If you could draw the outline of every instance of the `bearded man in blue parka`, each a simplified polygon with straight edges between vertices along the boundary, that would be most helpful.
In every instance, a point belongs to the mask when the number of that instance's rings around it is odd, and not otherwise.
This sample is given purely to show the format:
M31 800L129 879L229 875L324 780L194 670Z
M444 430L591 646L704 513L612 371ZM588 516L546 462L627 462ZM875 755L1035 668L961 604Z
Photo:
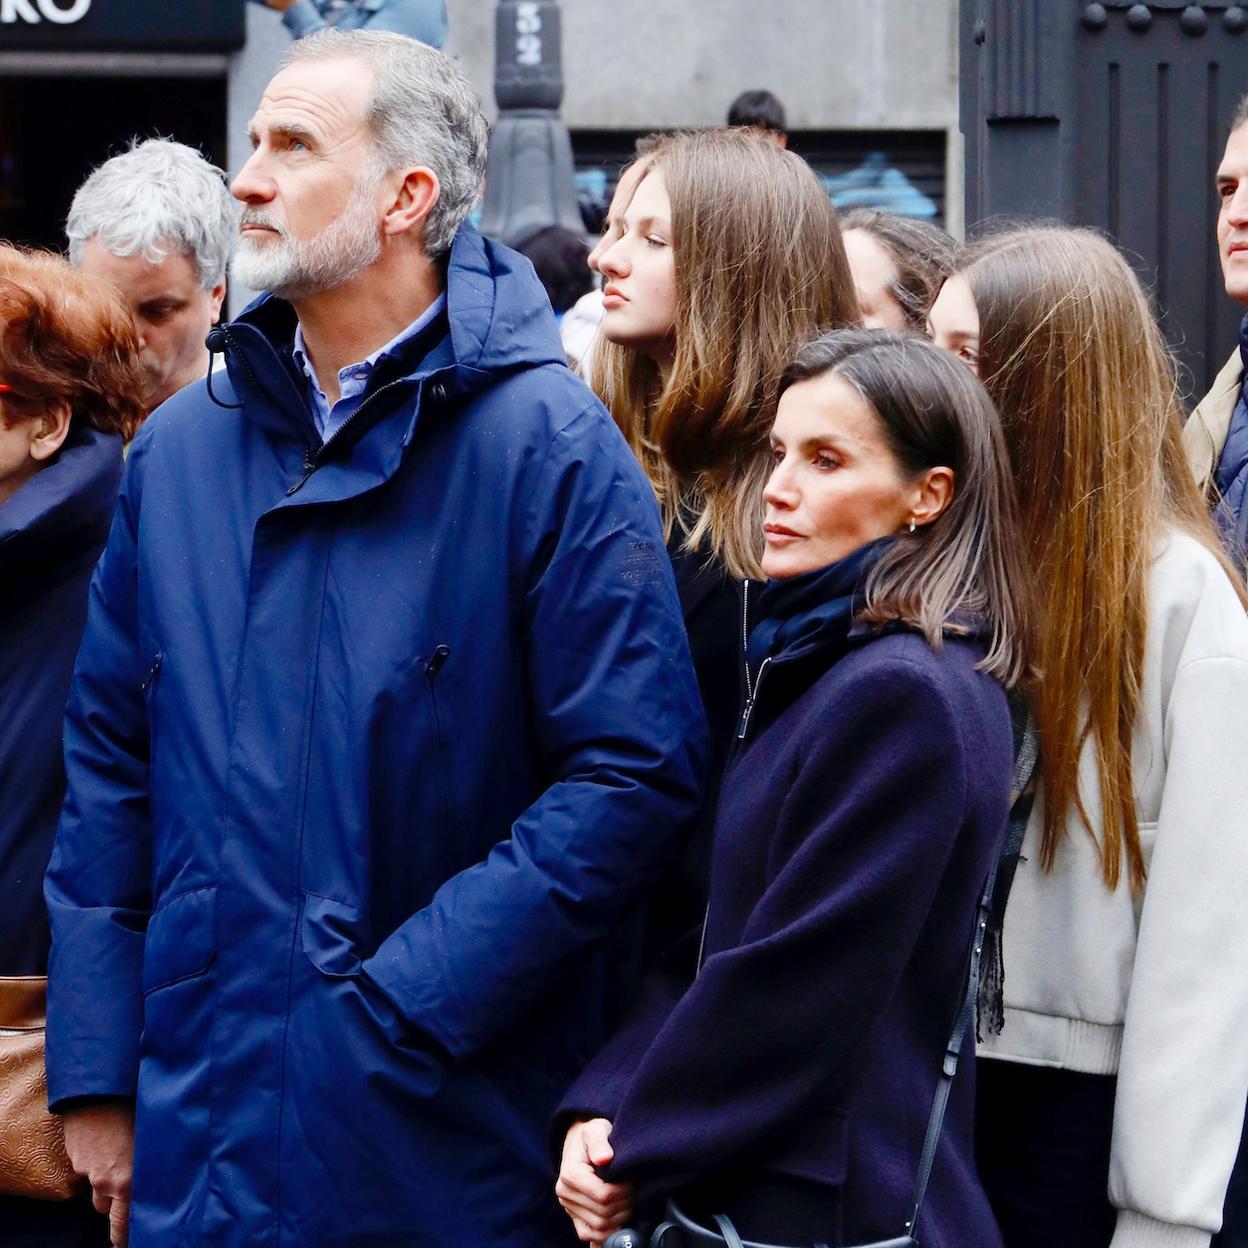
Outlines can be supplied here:
M46 887L53 929L48 1045L50 1101L64 1116L68 1148L124 1243L134 1130L131 1247L546 1248L561 1241L545 1132L564 1087L601 1039L607 983L603 944L674 854L697 801L705 731L652 491L604 409L566 368L550 308L528 262L462 225L479 192L487 129L473 93L443 54L397 35L329 32L295 44L252 119L253 155L232 187L244 206L238 277L268 294L209 337L228 365L161 406L135 440L110 540L96 575L65 733L69 790Z

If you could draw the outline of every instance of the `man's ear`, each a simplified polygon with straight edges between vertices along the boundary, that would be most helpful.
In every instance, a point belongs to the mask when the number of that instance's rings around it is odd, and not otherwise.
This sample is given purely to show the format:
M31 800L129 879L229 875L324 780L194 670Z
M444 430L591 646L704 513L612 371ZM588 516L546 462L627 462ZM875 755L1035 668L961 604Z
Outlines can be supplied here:
M440 195L440 186L436 174L426 167L416 167L407 171L398 187L393 200L382 218L382 229L384 233L397 235L422 228Z
M211 323L215 325L220 319L221 310L226 291L226 281L225 276L209 291L209 297L211 317Z
M30 440L29 449L31 458L37 462L47 462L60 450L68 435L71 421L71 413L68 403L58 403L40 415L31 419L29 432Z

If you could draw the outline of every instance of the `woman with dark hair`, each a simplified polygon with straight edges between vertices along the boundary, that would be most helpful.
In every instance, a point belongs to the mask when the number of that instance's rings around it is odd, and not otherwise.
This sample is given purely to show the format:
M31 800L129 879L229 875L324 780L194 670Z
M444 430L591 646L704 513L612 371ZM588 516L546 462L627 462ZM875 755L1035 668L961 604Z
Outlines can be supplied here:
M122 470L122 445L144 415L136 333L122 299L106 284L78 273L57 257L0 246L0 1104L15 1115L21 1103L5 1080L31 1068L14 1064L37 1043L50 938L41 888L64 789L61 727L74 659L84 625L89 581L107 536ZM0 1165L0 1214L0 1239L7 1248L62 1248L109 1244L108 1223L92 1211L87 1195L53 1201L51 1189L18 1196L33 1181L22 1160L7 1151ZM0 1126L8 1140L19 1124L8 1117ZM35 1052L35 1073L41 1076L41 1057Z
M594 1244L632 1215L668 1198L705 1228L726 1215L744 1240L774 1244L856 1244L899 1236L909 1219L922 1142L950 1037L968 1038L967 958L977 907L1009 811L1013 740L1005 689L1019 681L1025 664L1023 589L1008 459L992 403L966 371L918 336L845 330L803 347L783 379L770 444L762 568L769 579L755 603L747 653L748 698L720 795L714 833L710 899L697 978L679 987L653 974L638 1014L592 1063L564 1101L564 1156L557 1193L582 1239ZM1000 1241L972 1162L973 1076L969 1069L956 1077L918 1238L933 1248L996 1248ZM712 1231L693 1243L733 1243Z
M925 330L929 309L953 267L956 243L944 230L932 223L868 208L854 208L840 218L843 237L864 325L870 328Z
M1002 416L1019 493L1024 549L1042 592L1034 603L1035 666L1040 676L1030 690L1040 745L1040 790L1023 838L1001 933L1003 984L981 1028L980 1166L1008 1248L1141 1248L1206 1245L1220 1223L1248 1091L1248 990L1241 968L1248 943L1245 744L1248 740L1248 633L1244 588L1224 555L1183 456L1174 366L1140 282L1114 246L1090 230L1033 227L989 237L968 249L931 310L933 337L978 371Z

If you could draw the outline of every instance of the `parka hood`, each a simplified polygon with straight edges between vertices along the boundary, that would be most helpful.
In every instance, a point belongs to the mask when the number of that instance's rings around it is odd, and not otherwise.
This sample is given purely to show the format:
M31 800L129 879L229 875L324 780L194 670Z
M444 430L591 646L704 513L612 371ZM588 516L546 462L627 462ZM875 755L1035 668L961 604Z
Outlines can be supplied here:
M0 506L0 575L32 562L43 564L88 547L102 545L108 533L123 468L122 443L118 436L105 434L76 421L55 461L44 468Z

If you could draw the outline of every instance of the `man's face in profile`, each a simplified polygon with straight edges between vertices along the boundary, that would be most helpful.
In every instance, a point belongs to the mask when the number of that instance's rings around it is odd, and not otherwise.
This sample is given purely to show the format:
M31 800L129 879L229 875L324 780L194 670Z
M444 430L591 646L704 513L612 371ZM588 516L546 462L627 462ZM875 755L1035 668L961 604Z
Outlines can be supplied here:
M109 282L121 292L132 314L141 342L140 364L144 383L144 404L149 413L178 390L205 375L207 367L206 335L219 315L225 291L224 279L210 290L203 290L195 260L171 244L163 243L164 258L155 264L140 254L117 256L103 248L96 238L89 239L83 250L80 270Z
M1229 136L1223 158L1216 174L1216 184L1220 202L1217 230L1219 253L1227 294L1248 308L1248 123L1237 127Z

